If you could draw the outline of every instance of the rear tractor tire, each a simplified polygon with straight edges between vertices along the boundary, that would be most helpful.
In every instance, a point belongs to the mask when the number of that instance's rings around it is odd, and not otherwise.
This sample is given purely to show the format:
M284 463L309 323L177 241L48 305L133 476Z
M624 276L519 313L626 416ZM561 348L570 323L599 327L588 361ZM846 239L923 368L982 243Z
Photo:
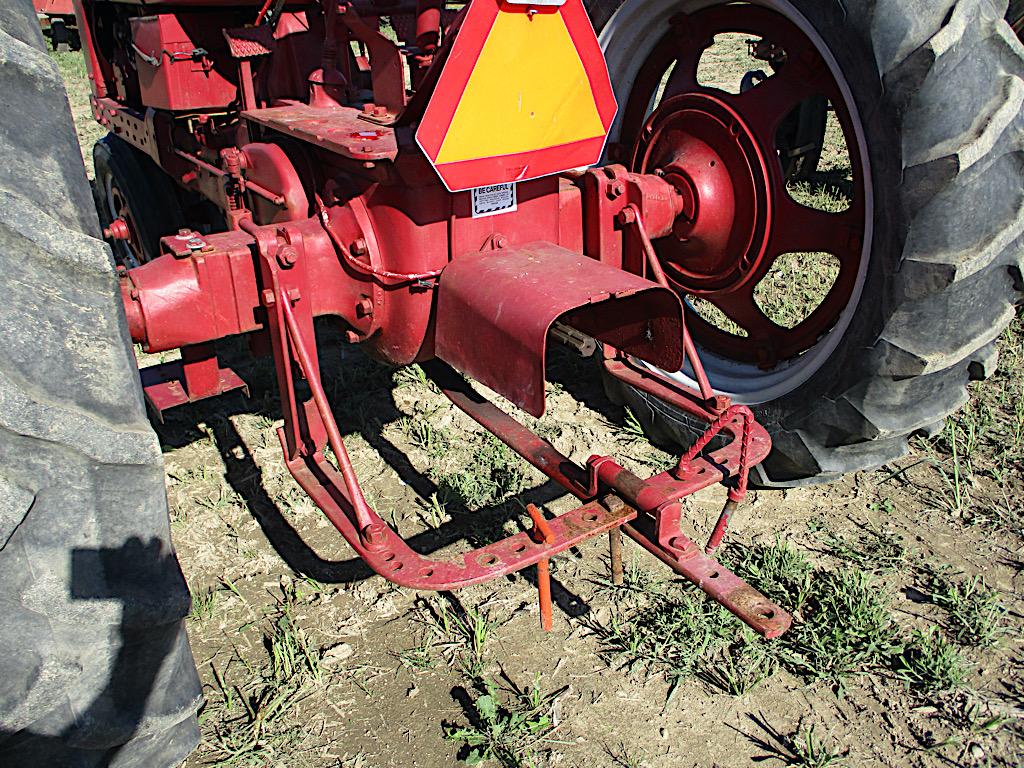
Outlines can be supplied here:
M995 370L998 338L1013 318L1024 289L1024 48L1004 19L1008 5L990 0L766 0L726 5L693 0L589 0L590 11L604 49L620 107L609 141L625 162L642 171L671 148L652 146L658 128L713 103L725 103L768 159L757 191L779 215L763 220L765 251L733 254L737 274L760 257L760 265L741 282L700 274L700 262L686 262L672 236L654 243L671 279L674 274L687 303L687 314L713 387L752 408L773 437L774 449L754 477L763 486L790 486L831 480L850 472L880 465L906 454L911 436L936 434L948 414L966 402L966 384ZM806 99L826 95L849 153L852 200L846 213L809 213L786 199L786 177L773 128L795 113L783 99ZM775 257L793 252L831 252L842 264L822 307L790 329L764 318L756 287ZM686 71L719 33L728 31L778 44L774 76L735 96L707 85ZM656 442L688 446L704 427L663 403L609 378L610 395L630 408ZM698 310L711 303L734 324L717 328ZM811 78L821 91L805 92ZM671 374L692 385L688 374Z
M202 695L183 623L191 602L171 543L161 450L148 422L109 249L98 239L99 228L58 67L46 52L31 2L0 0L0 135L8 137L0 170L0 270L4 298L0 311L0 575L0 765L10 768L166 768L180 763L199 742L196 711Z

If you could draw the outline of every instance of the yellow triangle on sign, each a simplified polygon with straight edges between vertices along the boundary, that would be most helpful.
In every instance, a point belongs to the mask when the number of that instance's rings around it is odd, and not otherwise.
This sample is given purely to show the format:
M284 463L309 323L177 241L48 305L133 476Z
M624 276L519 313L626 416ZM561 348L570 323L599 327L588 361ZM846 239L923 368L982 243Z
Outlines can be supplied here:
M603 136L605 132L585 70L560 13L542 12L530 15L523 10L506 11L500 10L495 20L453 116L435 162L439 164L520 153Z

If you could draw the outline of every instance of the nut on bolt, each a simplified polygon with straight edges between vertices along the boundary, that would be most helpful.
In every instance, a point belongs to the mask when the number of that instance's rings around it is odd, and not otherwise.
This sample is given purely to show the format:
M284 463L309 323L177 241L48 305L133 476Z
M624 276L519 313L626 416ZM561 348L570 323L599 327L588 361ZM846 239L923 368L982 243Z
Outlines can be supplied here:
M636 220L636 212L632 206L628 206L620 211L616 216L618 223L625 226L633 224Z
M279 249L277 256L278 263L284 268L290 268L296 263L298 256L296 249L291 246L286 246Z
M608 197L611 199L615 199L623 195L626 190L624 182L620 180L615 180L609 183L607 190Z
M364 546L373 549L379 549L386 545L387 541L385 526L381 523L371 523L364 528L361 532L361 536Z
M103 230L103 234L104 238L115 240L130 240L130 230L126 222L123 218L116 218L111 222L109 226Z
M357 316L361 318L371 316L373 313L373 302L371 298L363 296L357 303L355 311Z

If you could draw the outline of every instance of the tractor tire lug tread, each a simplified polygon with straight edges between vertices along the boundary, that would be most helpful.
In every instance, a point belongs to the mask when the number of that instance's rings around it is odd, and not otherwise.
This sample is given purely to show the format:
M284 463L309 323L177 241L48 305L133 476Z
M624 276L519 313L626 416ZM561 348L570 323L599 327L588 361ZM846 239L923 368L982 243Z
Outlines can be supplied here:
M0 164L0 256L4 301L0 308L0 567L0 649L0 765L153 768L178 765L199 741L196 713L202 694L182 621L192 604L171 544L161 448L148 422L109 248L99 238L99 225L57 65L46 52L31 3L0 0L0 132L6 139L4 162Z

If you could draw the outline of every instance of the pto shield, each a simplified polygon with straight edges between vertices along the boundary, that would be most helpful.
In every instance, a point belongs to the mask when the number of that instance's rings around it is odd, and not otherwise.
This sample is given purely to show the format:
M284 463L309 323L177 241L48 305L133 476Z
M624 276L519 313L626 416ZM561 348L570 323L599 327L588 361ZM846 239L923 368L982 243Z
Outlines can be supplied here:
M597 163L617 108L607 68L594 31L581 0L566 0L562 6L521 5L495 0L472 0L416 133L416 140L450 191L531 179Z

